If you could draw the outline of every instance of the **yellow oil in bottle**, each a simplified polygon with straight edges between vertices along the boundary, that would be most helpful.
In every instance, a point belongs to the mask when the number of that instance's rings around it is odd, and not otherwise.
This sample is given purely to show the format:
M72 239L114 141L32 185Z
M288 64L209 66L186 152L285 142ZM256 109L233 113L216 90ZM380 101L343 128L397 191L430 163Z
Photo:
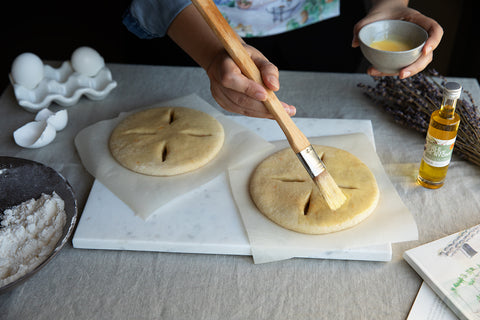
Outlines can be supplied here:
M460 95L461 91L461 86L456 83L448 82L444 91L444 98L440 110L437 110L432 113L426 139L424 154L421 161L417 182L424 187L432 189L440 188L444 183L447 173L460 121L460 117L455 112L456 101Z

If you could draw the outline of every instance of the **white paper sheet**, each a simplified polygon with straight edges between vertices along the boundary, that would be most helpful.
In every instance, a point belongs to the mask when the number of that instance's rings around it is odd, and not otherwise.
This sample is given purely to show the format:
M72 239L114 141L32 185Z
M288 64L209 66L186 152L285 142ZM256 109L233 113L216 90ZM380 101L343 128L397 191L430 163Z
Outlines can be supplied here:
M236 167L229 169L229 177L233 195L247 232L255 263L263 263L292 258L296 256L302 256L302 249L307 250L314 248L321 250L344 250L342 249L414 240L418 239L417 227L413 217L398 195L394 187L388 178L372 145L364 134L346 135L310 138L309 140L312 144L316 144L336 147L348 151L359 158L368 166L375 176L380 190L380 199L376 209L368 218L355 227L339 232L322 235L307 235L288 230L278 226L260 213L251 199L248 190L249 178L254 169L264 158L278 150L288 147L287 140L275 142L276 149L259 154L253 159Z
M156 212L161 206L175 198L192 190L206 183L225 171L230 167L250 158L260 152L273 149L273 145L248 129L229 119L196 95L190 95L185 97L163 102L127 113L122 113L116 118L98 122L82 130L75 138L75 144L83 164L88 171L127 205L141 218L146 219ZM157 106L181 106L196 109L207 113L213 116L223 125L225 133L225 142L219 154L209 163L203 167L192 172L180 175L168 177L154 177L140 174L129 170L120 165L111 155L108 145L108 141L111 132L120 121L133 112Z
M406 320L459 320L456 316L424 281L421 286L411 310Z

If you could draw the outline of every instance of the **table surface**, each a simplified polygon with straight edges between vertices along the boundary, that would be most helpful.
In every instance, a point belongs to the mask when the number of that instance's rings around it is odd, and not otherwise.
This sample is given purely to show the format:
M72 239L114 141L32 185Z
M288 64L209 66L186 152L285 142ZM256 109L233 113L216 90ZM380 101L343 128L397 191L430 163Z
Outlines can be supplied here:
M296 105L298 117L356 119L368 119L372 121L378 155L398 193L417 221L420 240L394 244L392 262L376 262L310 259L292 259L279 262L255 265L250 256L214 255L74 249L70 243L47 265L24 283L0 296L1 319L320 319L406 319L422 281L403 259L402 254L406 250L480 223L480 169L455 157L450 167L446 185L438 190L428 190L415 185L414 179L423 150L424 135L395 124L391 117L367 98L356 84L373 82L369 76L362 74L342 74L281 71L280 75L282 87L278 94L280 99ZM11 85L6 89L0 99L0 154L36 160L52 167L64 175L75 189L81 214L94 179L83 167L74 146L74 137L83 128L98 121L114 117L120 112L194 93L222 111L210 95L208 78L201 68L109 64L118 86L103 101L93 101L83 98L69 109L69 124L50 145L40 149L23 149L15 145L12 135L13 131L34 118L34 114L25 111L17 103ZM456 79L480 102L480 87L475 79Z

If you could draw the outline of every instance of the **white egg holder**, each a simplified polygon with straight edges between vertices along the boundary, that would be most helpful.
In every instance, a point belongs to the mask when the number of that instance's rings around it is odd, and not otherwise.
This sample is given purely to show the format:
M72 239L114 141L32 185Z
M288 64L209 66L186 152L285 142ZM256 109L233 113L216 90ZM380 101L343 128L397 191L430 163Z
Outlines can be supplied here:
M117 82L112 79L111 71L106 66L102 67L96 75L92 76L87 76L75 71L72 67L70 61L66 61L58 68L54 68L48 65L44 65L44 77L35 88L29 89L15 82L11 74L9 76L19 105L29 112L37 112L42 109L48 107L52 101L64 107L72 106L77 103L80 98L84 95L91 100L102 100L117 86Z

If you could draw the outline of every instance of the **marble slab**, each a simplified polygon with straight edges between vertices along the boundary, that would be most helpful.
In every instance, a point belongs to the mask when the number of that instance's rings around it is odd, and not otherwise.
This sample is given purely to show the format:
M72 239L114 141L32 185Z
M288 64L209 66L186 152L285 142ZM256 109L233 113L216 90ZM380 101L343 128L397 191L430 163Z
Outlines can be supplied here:
M73 238L74 248L93 249L128 250L186 253L240 255L251 255L250 245L241 219L232 197L226 175L222 174L206 184L186 194L182 195L163 206L160 211L146 220L139 218L120 200L96 179L94 183ZM370 120L294 118L295 123L307 137L344 134L359 132L364 133L374 145L374 137ZM311 251L303 258L314 258L383 261L391 261L392 251L390 244L344 250ZM270 120L250 118L238 116L228 116L233 120L248 128L269 141L286 139L275 121Z

